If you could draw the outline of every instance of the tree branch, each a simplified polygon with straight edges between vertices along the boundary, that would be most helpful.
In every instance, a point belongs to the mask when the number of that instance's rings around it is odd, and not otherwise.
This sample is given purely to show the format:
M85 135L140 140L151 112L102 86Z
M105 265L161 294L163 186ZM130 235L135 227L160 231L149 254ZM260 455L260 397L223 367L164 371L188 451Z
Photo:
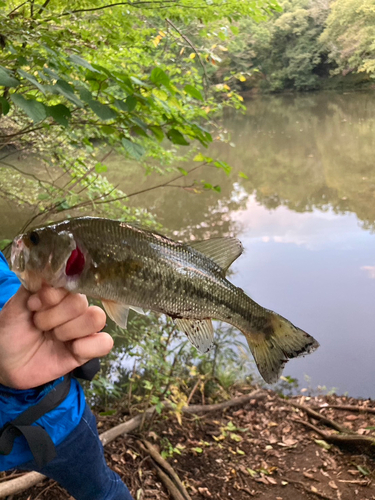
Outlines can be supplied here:
M208 77L205 66L198 51L194 45L187 36L183 34L175 24L168 18L166 18L166 22L174 29L178 32L181 37L186 41L193 50L197 56L204 73L203 84L204 84L205 94L206 92L206 87L208 87L209 83Z
M44 4L42 5L37 14L39 15L43 12L50 2L52 0L45 0Z
M16 7L6 15L9 17L20 8L26 4L27 4L29 0L26 0L26 1L22 3Z
M153 5L158 6L158 8L162 8L161 6L164 4L175 4L179 3L175 0L147 0L143 1L138 1L134 2L128 1L122 2L118 2L97 7L77 9L76 10L66 11L56 16L52 16L43 20L44 23L52 19L63 17L78 13L87 12L92 12L106 9L118 6L124 6L124 5L132 7L143 6L151 4L151 9Z

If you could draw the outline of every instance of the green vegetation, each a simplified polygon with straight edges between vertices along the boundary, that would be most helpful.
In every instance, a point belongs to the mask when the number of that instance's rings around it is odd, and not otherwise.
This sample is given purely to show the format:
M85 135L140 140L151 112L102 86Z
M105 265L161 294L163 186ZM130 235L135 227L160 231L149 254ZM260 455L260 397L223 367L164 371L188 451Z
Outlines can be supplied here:
M267 91L296 90L313 90L325 88L353 87L360 84L371 83L375 72L375 3L371 0L337 0L333 2L326 0L281 0L279 3L282 10L273 14L266 22L259 23L250 18L242 19L239 23L240 36L229 38L226 55L215 75L219 81L236 81L236 89L249 90L256 88ZM235 75L241 75L240 79L234 80Z
M41 212L53 213L85 207L96 212L103 209L127 218L141 218L139 212L133 213L123 204L126 194L119 191L103 177L107 169L105 159L114 151L121 153L125 159L138 162L149 174L152 170L162 173L176 169L176 162L194 158L196 145L207 147L213 136L223 139L213 119L226 106L242 108L242 96L210 84L207 58L215 61L215 49L205 51L205 45L221 39L223 31L236 32L237 19L249 17L260 20L278 6L273 0L239 2L231 0L223 4L219 1L171 0L107 3L102 0L76 2L73 9L67 0L47 0L42 4L30 0L19 4L14 1L0 2L0 106L1 116L0 147L5 153L0 161L5 168L14 170L12 184L21 184L28 176L27 194L2 188L2 195L33 204ZM18 171L6 160L13 148L37 155L43 167L36 175ZM212 163L214 167L230 172L230 166L199 154L194 160L199 164ZM191 25L200 30L200 36L206 43L197 46L185 35ZM178 153L179 146L190 146L188 153ZM202 189L218 189L206 181ZM188 169L179 167L180 176L188 175ZM103 143L107 149L103 155Z

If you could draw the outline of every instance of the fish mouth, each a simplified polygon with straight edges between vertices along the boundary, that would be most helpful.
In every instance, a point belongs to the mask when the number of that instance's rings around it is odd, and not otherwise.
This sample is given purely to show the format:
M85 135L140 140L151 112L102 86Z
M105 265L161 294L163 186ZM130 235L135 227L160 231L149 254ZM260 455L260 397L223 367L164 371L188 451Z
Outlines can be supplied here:
M24 244L22 235L14 239L12 244L11 255L11 269L19 276L25 272L26 267L29 257L29 252L28 248Z
M21 235L14 239L12 246L11 255L11 268L15 273L21 282L24 287L31 292L35 292L39 290L42 286L42 280L41 276L30 270L27 266L30 256L30 251L25 244L23 240L23 236Z

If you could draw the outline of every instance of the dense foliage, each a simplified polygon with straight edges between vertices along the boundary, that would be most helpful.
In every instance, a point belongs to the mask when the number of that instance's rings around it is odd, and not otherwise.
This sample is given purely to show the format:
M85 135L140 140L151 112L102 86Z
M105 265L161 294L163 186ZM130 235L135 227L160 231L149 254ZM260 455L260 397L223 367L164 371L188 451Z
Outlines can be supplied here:
M240 73L242 77L235 87L243 90L258 88L269 91L278 91L286 89L307 90L338 87L344 85L351 87L371 80L375 72L375 24L374 20L375 4L373 0L337 0L333 2L329 0L281 0L279 3L282 10L273 14L266 22L258 23L252 19L242 19L238 25L241 36L231 37L227 45L228 51L215 75L219 81L233 81L233 76Z
M211 48L205 56L205 43L197 45L184 34L190 24L201 31L201 40L218 41L225 30L235 31L238 20L249 16L260 20L277 5L271 0L242 2L231 1L161 0L107 3L102 0L71 3L65 0L47 0L42 4L30 0L19 4L14 1L0 2L0 89L1 126L0 145L5 154L0 161L7 169L15 168L7 158L11 147L37 154L46 168L47 175L28 176L27 195L2 188L3 195L34 204L39 210L51 212L86 206L92 211L94 201L96 213L107 201L119 200L111 205L117 216L132 217L123 201L127 196L107 182L103 175L106 170L105 160L113 150L145 166L148 172L153 169L162 172L176 166L177 161L195 157L194 145L207 146L211 141L215 124L211 119L225 106L242 107L242 98L226 86L219 88L209 82L208 67L215 59L215 49ZM229 166L200 154L195 159L200 164L208 162L229 172ZM12 184L25 184L25 173L13 172ZM191 145L188 156L178 155L178 147ZM187 170L180 167L181 176L187 175ZM215 189L207 182L201 187ZM104 143L107 149L101 156Z

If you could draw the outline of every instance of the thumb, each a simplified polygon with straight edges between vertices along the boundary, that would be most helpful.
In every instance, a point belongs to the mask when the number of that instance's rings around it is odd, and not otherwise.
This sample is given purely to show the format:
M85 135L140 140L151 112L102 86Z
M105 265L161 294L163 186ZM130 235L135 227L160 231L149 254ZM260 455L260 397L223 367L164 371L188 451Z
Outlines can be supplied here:
M28 315L30 314L27 308L27 302L31 294L22 284L17 292L7 301L2 310L3 315L6 317L12 318L13 320L20 316Z

